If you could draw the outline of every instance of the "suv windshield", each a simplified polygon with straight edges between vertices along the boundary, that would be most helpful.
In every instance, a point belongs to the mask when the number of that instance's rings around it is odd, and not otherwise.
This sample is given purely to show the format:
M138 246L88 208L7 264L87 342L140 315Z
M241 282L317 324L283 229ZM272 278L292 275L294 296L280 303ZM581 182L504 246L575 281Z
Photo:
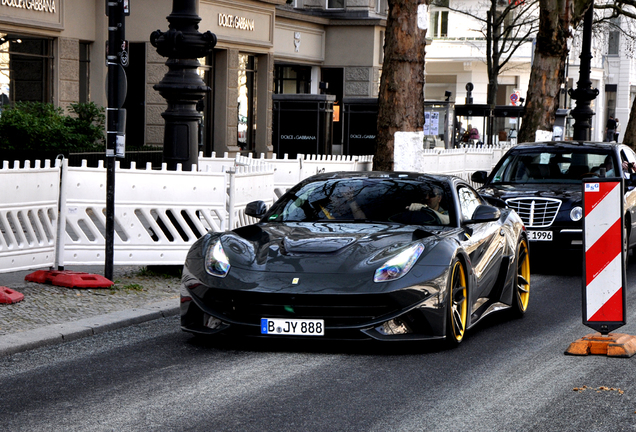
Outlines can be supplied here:
M491 184L515 184L538 183L580 183L583 177L612 177L619 174L614 174L615 161L611 153L600 151L579 151L538 149L533 152L526 151L522 152L510 152L498 167L491 180Z

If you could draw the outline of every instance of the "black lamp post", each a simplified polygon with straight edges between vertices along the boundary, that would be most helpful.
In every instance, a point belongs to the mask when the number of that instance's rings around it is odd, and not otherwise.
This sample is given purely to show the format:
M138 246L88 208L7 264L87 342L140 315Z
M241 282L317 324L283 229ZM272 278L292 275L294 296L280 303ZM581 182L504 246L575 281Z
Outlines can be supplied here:
M580 59L580 64L579 79L576 89L569 89L568 93L572 99L576 100L576 106L570 113L575 120L573 134L573 139L579 141L590 141L591 119L595 112L590 108L591 102L596 98L599 93L598 89L592 87L592 83L590 79L591 67L591 45L593 14L593 1L584 17L584 22L582 44Z
M168 109L161 114L165 121L163 160L169 170L174 170L180 162L185 170L190 171L192 166L197 164L198 150L198 126L202 115L195 109L196 105L210 89L196 72L200 65L198 58L203 57L212 51L217 41L216 35L208 31L202 34L198 30L198 24L201 20L196 11L196 0L173 0L173 10L168 17L169 27L168 32L154 31L150 36L150 41L160 55L169 59L165 62L169 70L161 81L153 87L168 101Z

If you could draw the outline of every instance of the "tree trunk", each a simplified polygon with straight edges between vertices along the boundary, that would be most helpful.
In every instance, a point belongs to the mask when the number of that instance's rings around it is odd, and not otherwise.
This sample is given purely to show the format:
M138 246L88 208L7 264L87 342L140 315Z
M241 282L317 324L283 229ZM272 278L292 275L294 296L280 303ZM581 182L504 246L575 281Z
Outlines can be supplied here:
M487 35L486 39L487 47L486 57L488 81L487 96L487 103L491 109L495 109L498 87L499 64L501 55L499 51L501 38L500 31L501 16L497 11L497 1L491 0L491 7L487 15Z
M389 0L389 6L384 51L384 58L379 95L377 147L374 158L374 170L392 171L394 163L394 133L400 131L407 132L422 131L424 122L425 43L426 29L418 28L418 12L420 5L427 5L429 0ZM423 14L419 19L427 21Z
M527 95L523 120L518 137L518 142L534 142L536 130L552 131L556 112L558 107L560 90L565 76L565 65L568 53L567 41L571 34L569 28L570 24L571 10L568 0L540 0L540 21Z
M633 103L630 112L629 120L626 126L624 133L623 140L622 142L627 145L633 149L636 149L636 103Z

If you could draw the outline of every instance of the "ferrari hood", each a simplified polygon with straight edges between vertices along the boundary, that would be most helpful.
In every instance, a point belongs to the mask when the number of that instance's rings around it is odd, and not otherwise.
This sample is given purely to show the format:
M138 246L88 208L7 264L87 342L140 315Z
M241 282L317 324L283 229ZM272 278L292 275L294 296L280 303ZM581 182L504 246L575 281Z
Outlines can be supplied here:
M352 223L271 223L252 225L222 235L221 239L224 250L233 267L251 270L285 273L295 273L300 271L312 273L350 273L363 272L367 269L374 268L413 243L419 241L429 245L436 240L436 233L398 224Z

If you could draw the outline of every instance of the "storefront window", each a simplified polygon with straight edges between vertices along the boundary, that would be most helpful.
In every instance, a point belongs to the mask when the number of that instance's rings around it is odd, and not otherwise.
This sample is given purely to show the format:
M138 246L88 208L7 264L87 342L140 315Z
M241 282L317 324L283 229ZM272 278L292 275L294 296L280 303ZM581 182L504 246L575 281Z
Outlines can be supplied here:
M256 97L257 91L256 84L257 60L255 56L246 54L239 54L239 67L238 76L239 88L237 104L238 104L238 126L237 143L241 150L248 151L253 151L255 147L256 104Z
M303 66L293 66L275 65L275 94L306 94L310 93L311 77L311 67Z
M36 38L14 34L0 33L0 105L23 101L51 102L51 82L52 40L45 38Z

